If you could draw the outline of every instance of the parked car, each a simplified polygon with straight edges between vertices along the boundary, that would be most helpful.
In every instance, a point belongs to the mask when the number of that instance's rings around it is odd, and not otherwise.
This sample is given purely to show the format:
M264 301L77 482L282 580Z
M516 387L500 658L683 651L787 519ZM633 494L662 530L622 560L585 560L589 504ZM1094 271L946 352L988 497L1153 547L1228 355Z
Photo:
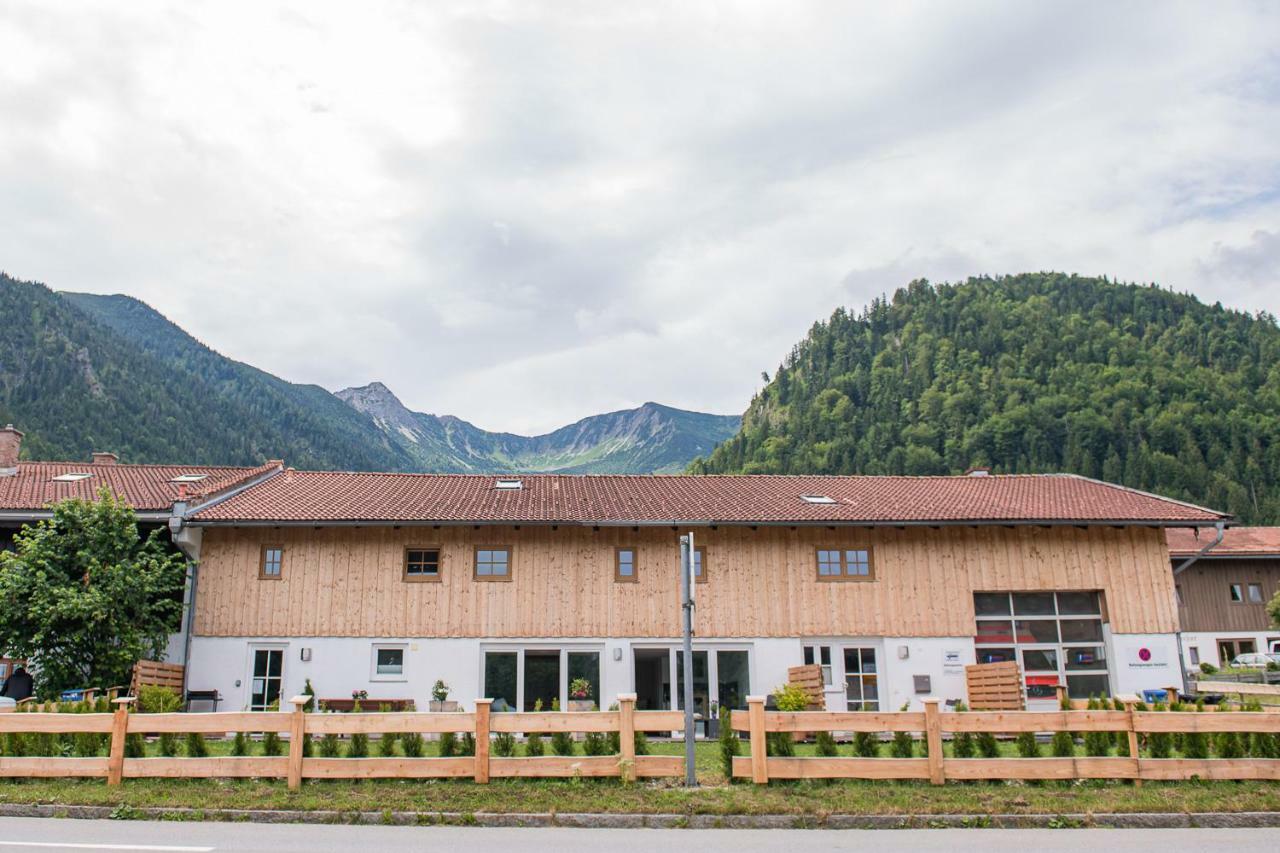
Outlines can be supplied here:
M1231 662L1231 666L1241 668L1254 668L1265 669L1269 664L1274 663L1280 664L1280 654L1256 653L1244 653L1236 656Z

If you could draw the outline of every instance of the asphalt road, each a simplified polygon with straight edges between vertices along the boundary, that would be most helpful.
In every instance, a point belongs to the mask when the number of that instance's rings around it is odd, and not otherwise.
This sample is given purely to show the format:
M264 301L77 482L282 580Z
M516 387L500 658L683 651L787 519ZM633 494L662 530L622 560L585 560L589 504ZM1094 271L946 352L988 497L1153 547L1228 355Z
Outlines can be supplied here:
M918 830L704 830L417 827L74 820L0 817L0 851L138 851L142 853L213 853L218 850L245 853L394 853L405 851L467 851L471 853L538 853L544 851L634 849L707 853L758 853L790 849L868 851L882 853L972 850L988 853L1050 853L1054 851L1111 850L1158 853L1214 849L1243 853L1277 850L1275 829L1201 829L1116 830L1098 829L1024 830L942 829Z

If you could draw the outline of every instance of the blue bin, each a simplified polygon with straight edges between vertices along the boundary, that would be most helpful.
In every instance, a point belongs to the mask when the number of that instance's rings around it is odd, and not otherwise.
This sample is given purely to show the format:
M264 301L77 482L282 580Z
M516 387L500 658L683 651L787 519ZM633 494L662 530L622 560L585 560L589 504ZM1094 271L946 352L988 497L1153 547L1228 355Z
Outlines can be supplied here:
M83 689L63 690L60 695L60 700L66 702L79 702L83 700L85 691Z
M1143 702L1151 706L1157 702L1163 702L1168 701L1168 691L1163 689L1149 689L1142 691Z

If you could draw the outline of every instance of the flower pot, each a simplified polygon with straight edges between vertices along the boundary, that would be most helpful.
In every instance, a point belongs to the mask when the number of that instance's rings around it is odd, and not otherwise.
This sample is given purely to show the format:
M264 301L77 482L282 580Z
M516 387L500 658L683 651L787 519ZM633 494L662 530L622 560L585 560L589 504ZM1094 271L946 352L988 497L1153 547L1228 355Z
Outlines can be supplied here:
M573 712L587 712L595 710L595 703L588 699L570 699L568 702L568 711Z
M431 700L429 703L429 712L456 712L458 709L458 703L453 700L447 700L443 701Z

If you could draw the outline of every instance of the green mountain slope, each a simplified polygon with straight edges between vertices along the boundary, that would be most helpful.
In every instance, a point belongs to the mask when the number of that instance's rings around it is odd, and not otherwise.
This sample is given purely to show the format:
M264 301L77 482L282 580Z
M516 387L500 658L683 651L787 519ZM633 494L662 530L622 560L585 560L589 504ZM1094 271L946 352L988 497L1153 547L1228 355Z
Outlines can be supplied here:
M1227 510L1252 523L1280 524L1280 329L1271 315L1252 316L1161 289L1058 274L1031 274L942 285L915 282L856 316L842 309L812 328L749 407L739 434L690 466L694 472L890 473L909 474L957 473L971 466L989 466L996 472L1071 471Z
M345 389L335 393L352 407L368 415L391 441L396 443L424 470L463 472L658 473L680 472L693 458L706 453L736 432L741 418L689 412L649 402L638 408L593 416L544 435L531 437L486 431L458 418L409 411L383 383L375 382L363 387Z
M226 357L205 346L144 303L129 297L53 292L44 286L0 276L0 402L0 423L13 422L25 431L23 458L86 459L92 450L114 450L126 461L250 464L281 457L300 468L359 470L493 472L556 471L638 473L680 470L736 431L740 418L699 414L651 404L633 410L592 417L544 436L529 437L487 432L457 418L408 412L380 383L334 395L319 386L295 384Z

